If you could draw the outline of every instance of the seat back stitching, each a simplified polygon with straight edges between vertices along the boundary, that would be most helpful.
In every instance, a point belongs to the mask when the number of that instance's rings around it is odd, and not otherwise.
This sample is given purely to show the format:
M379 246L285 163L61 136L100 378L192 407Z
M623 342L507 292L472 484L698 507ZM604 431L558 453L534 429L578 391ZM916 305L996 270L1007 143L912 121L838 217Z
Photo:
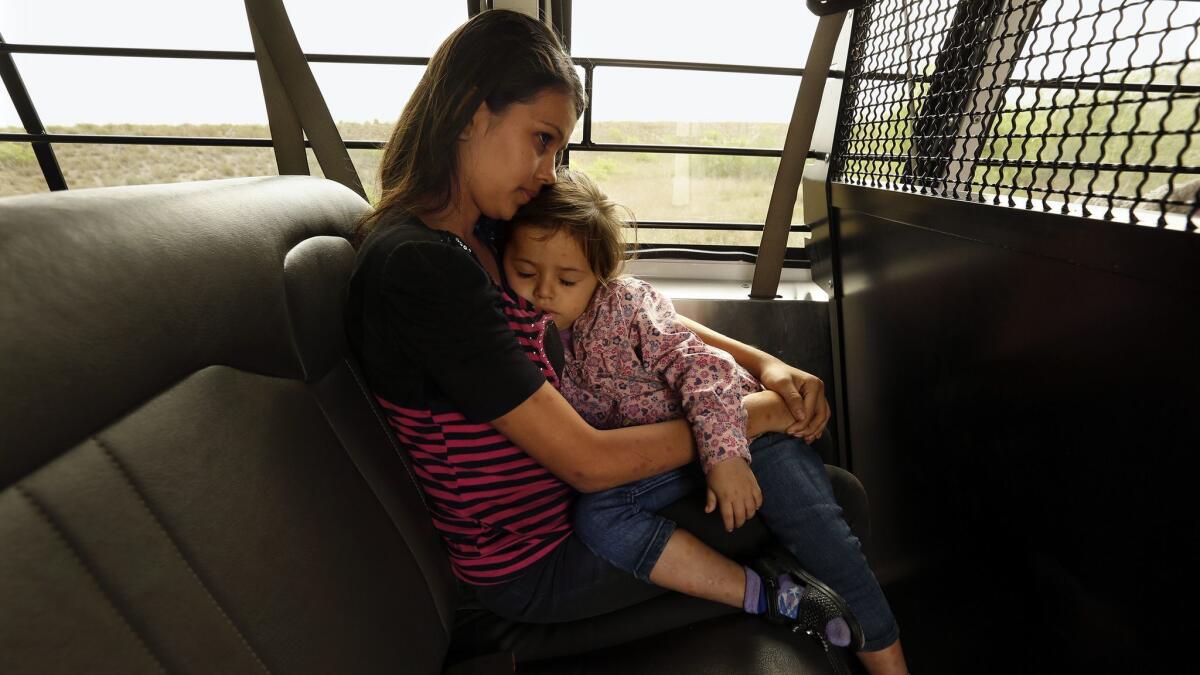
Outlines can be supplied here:
M170 544L179 559L203 591L206 596L238 637L243 645L265 673L270 674L270 670L250 644L244 635L214 596L184 555L174 539L167 530L162 522L156 515L124 466L112 451L109 445L96 436L93 439L116 468L138 499L147 513Z
M16 484L11 487L33 506L35 510L49 525L57 538L71 554L74 559L100 593L114 613L121 621L124 626L135 639L160 672L168 673L167 669L151 649L139 631L134 627L125 613L118 608L113 595L101 582L93 567L84 558L82 552L76 544L69 539L65 532L41 502L36 498L22 485Z

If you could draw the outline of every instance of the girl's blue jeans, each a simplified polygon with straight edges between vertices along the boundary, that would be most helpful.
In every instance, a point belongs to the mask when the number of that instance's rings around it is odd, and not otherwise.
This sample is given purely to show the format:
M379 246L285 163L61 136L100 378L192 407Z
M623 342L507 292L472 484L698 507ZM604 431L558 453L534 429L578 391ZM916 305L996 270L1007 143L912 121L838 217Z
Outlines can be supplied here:
M898 639L898 628L891 610L861 550L860 544L843 518L824 465L819 455L801 440L782 434L765 434L750 445L752 460L750 465L763 493L763 504L757 515L783 546L795 556L804 569L837 591L845 600L862 626L866 640L865 651L884 649ZM686 467L601 492L580 495L575 517L575 528L580 540L600 558L646 582L676 527L674 522L657 515L657 511L704 486L702 474L693 467Z

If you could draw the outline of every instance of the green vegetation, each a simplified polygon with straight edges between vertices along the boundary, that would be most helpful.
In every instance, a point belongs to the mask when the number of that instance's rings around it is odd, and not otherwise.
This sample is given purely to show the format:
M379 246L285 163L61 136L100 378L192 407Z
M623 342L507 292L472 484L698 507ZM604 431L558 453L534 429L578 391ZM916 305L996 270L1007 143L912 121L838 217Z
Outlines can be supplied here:
M980 150L980 158L991 162L972 165L972 175L950 175L983 186L983 195L1013 194L1014 198L1080 202L1084 193L1095 194L1088 205L1106 208L1110 194L1116 207L1129 207L1137 197L1154 199L1195 179L1182 173L1168 186L1171 174L1164 172L1031 168L1004 164L1024 162L1175 167L1200 165L1200 103L1194 95L1181 95L1172 102L1169 93L1096 91L1083 81L1077 89L1025 89L1018 100L1009 100L991 120L991 132ZM853 152L895 158L889 161L859 159L848 163L848 169L887 178L881 184L894 184L905 171L912 129L926 85L918 84L907 97L919 105L897 104L886 110L881 106L864 110L852 136ZM1129 84L1200 84L1200 63L1183 66L1144 68L1107 81ZM901 98L888 92L881 97Z
M1200 129L1196 129L1198 109L1194 98L1181 100L1172 105L1163 94L1039 90L1017 109L1010 105L994 121L992 141L984 147L983 157L1004 161L1025 160L1158 166L1200 166ZM1085 192L1127 198L1143 196L1165 184L1171 176L1165 173L1098 171L1051 171L993 165L976 168L976 180L993 185L1017 185L1036 198L1047 198L1077 202L1083 197L1070 193ZM1189 178L1181 175L1180 184Z
M1010 100L992 120L992 133L981 149L981 157L992 160L1200 166L1200 106L1195 97L1182 97L1169 107L1164 94L1151 94L1144 103L1142 93L1087 92L1086 85L1079 90L1027 90L1020 101ZM615 200L629 207L638 220L762 223L765 216L778 162L773 158L645 153L577 152L571 154L571 164L595 177ZM271 148L242 148L55 143L54 150L71 189L276 174ZM1098 195L1114 195L1120 207L1136 196L1165 191L1169 174L1080 170L1062 171L975 164L972 179L990 195L996 185L1017 187L1016 197L1079 201L1071 192L1089 190ZM788 126L781 123L598 122L592 136L599 143L652 144L780 148ZM854 151L894 157L889 161L857 160L849 167L897 177L903 173L915 109L898 105L855 127ZM262 125L80 125L49 128L52 133L110 135L199 136L269 139L269 129ZM30 145L0 142L0 196L45 191L45 184ZM758 233L646 230L637 235L642 242L758 244ZM371 200L378 198L377 173L381 151L355 149L350 153ZM391 122L338 123L344 139L386 140ZM1175 82L1175 75L1147 71L1130 74L1129 82ZM1183 82L1200 81L1200 64L1190 64L1182 73ZM322 175L310 151L310 171ZM803 236L793 234L792 245L803 245ZM1182 174L1174 188L1187 181ZM798 208L792 222L801 220Z
M615 200L627 205L639 219L722 222L763 222L777 166L774 158L578 152L571 155L572 165L593 175ZM277 174L271 148L116 145L55 143L54 150L70 189ZM675 123L597 122L593 137L602 142L726 145L738 147L781 147L786 124L722 123L679 125ZM206 136L238 138L269 138L269 129L262 125L82 125L47 129L52 133L105 135ZM0 143L0 196L46 191L45 182L29 144ZM692 231L642 230L637 237L642 242L758 244L759 234ZM377 174L381 151L352 149L351 156L371 200L378 197ZM344 139L386 140L392 124L378 122L338 123ZM322 175L310 151L310 172ZM793 235L793 245L802 246L802 236Z

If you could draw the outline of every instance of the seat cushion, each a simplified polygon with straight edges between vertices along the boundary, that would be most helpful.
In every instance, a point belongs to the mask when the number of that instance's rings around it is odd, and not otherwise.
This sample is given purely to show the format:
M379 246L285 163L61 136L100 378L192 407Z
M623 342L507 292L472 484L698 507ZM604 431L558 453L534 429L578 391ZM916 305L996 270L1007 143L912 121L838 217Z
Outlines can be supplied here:
M0 354L0 607L0 673L118 673L407 672L433 675L442 671L456 598L444 553L386 427L377 417L349 356L342 326L342 297L355 257L346 237L369 205L341 185L310 177L275 177L77 191L0 200Z
M526 675L658 675L674 673L693 675L799 675L835 672L817 639L792 632L790 628L771 624L759 617L735 615L688 626L649 638L600 650L583 657L571 657L521 664L517 672ZM842 658L840 650L835 652L833 658Z

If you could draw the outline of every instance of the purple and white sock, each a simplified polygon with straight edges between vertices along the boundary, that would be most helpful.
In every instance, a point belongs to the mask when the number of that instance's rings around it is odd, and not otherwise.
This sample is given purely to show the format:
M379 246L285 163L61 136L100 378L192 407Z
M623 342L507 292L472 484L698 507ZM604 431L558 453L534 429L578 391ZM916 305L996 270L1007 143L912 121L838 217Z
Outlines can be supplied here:
M778 605L781 613L794 620L798 615L798 607L807 587L798 585L789 575L785 574L779 577L779 592Z
M758 615L765 613L766 609L766 600L763 584L761 578L755 571L748 567L744 567L746 582L744 593L743 608L746 613Z
M743 603L745 613L758 615L765 614L767 607L766 588L760 576L749 567L744 567L746 582ZM779 592L777 603L781 613L795 620L798 615L798 607L805 594L806 587L798 584L790 575L784 574L779 577ZM848 646L851 638L850 628L843 617L836 617L827 622L825 629L826 638L833 644L840 647Z

